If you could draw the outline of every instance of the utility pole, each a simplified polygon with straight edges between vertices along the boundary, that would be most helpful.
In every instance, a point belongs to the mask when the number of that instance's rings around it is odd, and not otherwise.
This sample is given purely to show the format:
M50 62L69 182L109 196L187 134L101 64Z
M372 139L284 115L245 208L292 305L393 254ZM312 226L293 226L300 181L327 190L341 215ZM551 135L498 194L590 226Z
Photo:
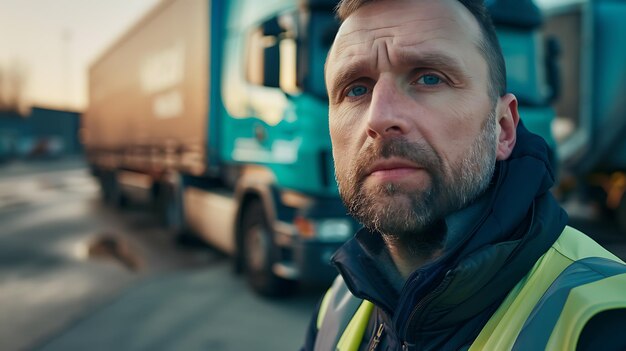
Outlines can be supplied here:
M71 63L72 56L71 51L71 47L73 36L71 29L67 28L63 28L61 35L63 56L62 62L63 86L62 88L64 104L66 108L74 108L74 103L71 74L72 62Z

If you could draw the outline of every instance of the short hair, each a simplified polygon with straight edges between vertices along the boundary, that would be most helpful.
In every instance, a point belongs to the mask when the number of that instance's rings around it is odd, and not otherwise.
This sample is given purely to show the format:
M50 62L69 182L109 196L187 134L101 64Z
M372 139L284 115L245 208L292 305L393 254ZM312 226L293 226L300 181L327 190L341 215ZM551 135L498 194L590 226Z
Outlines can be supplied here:
M489 77L488 94L494 101L506 93L506 71L504 59L502 52L491 17L485 5L483 0L457 0L470 12L477 21L481 29L482 37L478 44L479 49L487 63L489 70ZM336 13L341 23L354 12L366 4L382 0L340 0L336 7Z

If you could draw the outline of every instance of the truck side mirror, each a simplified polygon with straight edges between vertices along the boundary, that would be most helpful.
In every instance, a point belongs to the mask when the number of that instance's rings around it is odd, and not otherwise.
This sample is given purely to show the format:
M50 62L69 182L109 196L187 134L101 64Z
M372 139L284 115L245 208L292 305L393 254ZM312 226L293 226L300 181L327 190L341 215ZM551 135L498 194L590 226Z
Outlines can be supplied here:
M278 17L273 17L262 23L261 27L262 33L264 37L272 39L271 44L263 48L263 76L262 85L268 87L280 87L280 46L281 36L285 31L280 24Z
M284 31L280 25L277 17L273 17L262 24L262 32L264 36L272 36L276 37L283 33Z
M559 40L554 36L549 36L546 40L545 44L546 48L546 68L547 82L551 91L548 98L551 103L558 100L561 94L561 76L558 62L561 54L561 48Z
M262 85L268 87L272 87L276 88L280 87L280 43L278 40L275 45L270 46L263 49L263 78Z
M505 26L530 29L540 27L543 21L543 19L539 7L531 0L492 0L487 3L487 7L495 25Z

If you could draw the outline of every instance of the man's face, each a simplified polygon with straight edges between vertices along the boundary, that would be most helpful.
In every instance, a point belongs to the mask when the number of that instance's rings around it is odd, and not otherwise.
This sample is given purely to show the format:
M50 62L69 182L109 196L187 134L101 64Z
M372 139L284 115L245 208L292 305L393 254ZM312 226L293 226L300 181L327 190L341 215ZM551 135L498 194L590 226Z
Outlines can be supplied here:
M413 236L447 214L464 206L486 188L492 175L496 158L496 141L499 129L495 117L495 104L488 95L488 67L477 46L481 36L478 24L469 12L455 0L397 0L374 2L364 6L348 17L339 30L327 62L326 78L330 101L330 129L336 173L341 195L351 213L366 226L393 237Z

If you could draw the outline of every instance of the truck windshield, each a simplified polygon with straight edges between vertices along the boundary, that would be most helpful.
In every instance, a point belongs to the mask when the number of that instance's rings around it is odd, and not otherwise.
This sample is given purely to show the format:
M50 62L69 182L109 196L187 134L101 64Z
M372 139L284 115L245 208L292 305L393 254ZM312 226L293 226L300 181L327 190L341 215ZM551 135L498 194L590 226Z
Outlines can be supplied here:
M317 10L310 13L310 18L308 28L308 63L309 61L308 73L304 78L304 84L305 90L322 99L328 100L324 79L324 65L327 53L331 46L339 26L333 12Z

